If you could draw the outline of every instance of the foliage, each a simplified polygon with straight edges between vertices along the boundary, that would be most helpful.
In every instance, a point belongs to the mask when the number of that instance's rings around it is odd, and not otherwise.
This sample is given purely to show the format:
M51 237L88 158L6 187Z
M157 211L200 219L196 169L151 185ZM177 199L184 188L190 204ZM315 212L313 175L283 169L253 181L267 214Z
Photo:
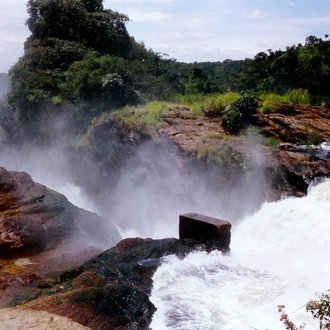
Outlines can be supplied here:
M323 138L320 132L316 130L314 130L307 135L305 144L306 148L306 152L311 160L315 160L317 153L321 151L322 150L321 146L320 146L323 141Z
M304 323L298 327L290 320L288 315L289 314L285 313L285 307L284 305L280 305L278 306L277 306L279 314L280 312L281 314L280 321L282 322L285 327L285 329L292 330L304 330L306 325L305 323Z
M241 153L233 148L225 142L220 143L217 148L213 149L201 150L199 153L199 157L205 158L210 168L215 168L222 177L227 180L236 180L240 177L249 178L250 169L251 165L249 160Z
M272 148L276 148L277 147L281 144L280 143L276 138L272 137L269 137L264 139L263 144Z
M224 125L229 132L236 132L240 130L244 124L248 123L252 120L253 115L257 113L260 106L261 101L257 93L251 90L246 91L242 91L237 99L233 102L225 109L223 119Z
M239 94L231 92L230 93L220 94L216 94L213 96L209 96L207 101L203 108L204 110L205 115L210 116L208 117L218 116L222 115L223 111L233 102L237 100Z
M129 20L127 16L110 10L103 10L102 1L61 0L29 0L27 4L27 9L29 16L26 23L32 34L27 43L28 49L31 41L36 39L43 40L50 38L77 42L86 47L90 48L103 54L107 54L121 56L126 55L130 47L130 38L125 27L125 23Z
M314 318L319 320L319 330L326 330L330 329L330 292L329 290L325 293L317 293L318 300L310 300L306 305L306 311L311 313ZM301 330L305 329L306 324L304 323L298 327L290 320L288 315L285 311L285 305L278 305L278 311L281 315L280 321L282 322L286 329L295 330Z
M317 293L318 299L319 300L311 300L307 303L306 308L307 311L310 312L315 319L319 319L320 321L319 325L319 329L329 329L330 327L330 294L328 289L327 293Z
M209 95L199 94L175 95L172 99L173 102L188 106L190 108L194 119L204 114L211 117L214 116L220 116L227 106L238 98L238 93L229 92L227 93L216 93Z
M144 132L156 129L162 127L167 124L163 120L168 113L172 112L172 104L165 102L156 101L158 102L151 102L145 105L137 107L133 107L127 106L123 109L119 109L113 112L113 116L118 119L122 120L128 130L134 130L140 132Z
M108 107L119 107L128 104L136 104L138 100L138 95L134 88L133 73L133 69L130 61L120 57L110 56L100 56L95 52L87 54L83 61L75 62L71 65L66 73L66 77L65 81L61 86L61 93L63 98L72 101L70 102L87 101L91 102L106 99Z
M60 106L74 104L80 109L76 113L81 119L84 111L88 111L87 116L116 108L159 100L166 101L182 98L180 102L174 101L189 106L193 117L205 116L223 116L223 121L229 132L236 132L249 123L260 104L257 92L272 93L263 99L262 112L272 112L279 102L306 104L327 104L330 96L330 41L312 36L307 37L304 45L287 47L285 51L279 50L275 51L259 52L254 58L239 61L227 60L222 62L180 63L164 54L148 49L128 34L126 24L129 20L128 16L103 8L103 0L28 0L27 7L28 14L27 25L32 35L25 41L25 54L10 70L11 89L7 99L12 107L19 109L22 121L28 125L37 122L42 113L42 109L47 103L52 102ZM85 106L90 101L98 110ZM237 96L237 90L249 94Z
M281 98L283 103L298 104L310 105L310 98L308 92L308 90L304 89L293 89L284 94L282 98Z
M309 94L307 90L303 89L294 89L288 91L283 95L281 95L273 93L264 93L260 95L260 97L263 101L262 102L262 107L261 112L264 113L270 113L274 111L275 111L276 106L284 103L293 104L301 104L308 105L311 103L311 99Z
M127 32L125 24L128 20L127 16L108 10L103 10L102 0L28 0L27 9L29 16L26 22L32 34L25 42L25 54L11 69L9 73L12 86L8 99L11 106L20 110L22 120L26 123L31 123L38 119L41 110L44 105L52 100L60 98L65 102L65 97L59 95L60 91L67 76L66 72L73 63L81 60L89 53L95 51L114 56L128 56L131 48L132 41Z

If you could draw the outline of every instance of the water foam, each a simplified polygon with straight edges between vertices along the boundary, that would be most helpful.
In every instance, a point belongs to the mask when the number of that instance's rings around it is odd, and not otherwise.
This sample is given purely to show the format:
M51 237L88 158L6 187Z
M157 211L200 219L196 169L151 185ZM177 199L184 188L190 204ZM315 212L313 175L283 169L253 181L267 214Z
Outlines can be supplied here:
M323 292L330 288L330 283L326 275L330 269L327 259L330 251L330 217L330 181L326 181L310 189L309 196L302 198L292 198L277 202L264 204L254 215L244 219L233 228L232 237L231 252L229 256L224 256L217 252L207 254L203 252L192 253L183 261L172 256L167 258L154 275L154 286L151 299L158 309L150 327L155 330L169 329L192 330L207 329L236 330L245 329L272 330L285 329L279 320L278 305L284 304L289 317L299 326L303 322L307 323L306 329L318 329L317 323L305 310L304 305L311 299L315 298L315 292Z

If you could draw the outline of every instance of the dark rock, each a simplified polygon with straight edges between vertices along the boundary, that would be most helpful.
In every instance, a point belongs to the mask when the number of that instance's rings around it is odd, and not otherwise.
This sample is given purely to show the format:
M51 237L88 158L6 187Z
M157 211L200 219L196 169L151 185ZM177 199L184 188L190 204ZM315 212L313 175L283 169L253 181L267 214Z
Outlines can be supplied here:
M21 283L18 279L12 287L9 284L2 293L0 286L0 296L4 297L3 292L6 293L5 298L1 298L0 307L11 307L20 305L36 310L51 312L61 316L65 316L92 329L106 330L111 329L147 329L151 321L155 308L148 298L152 288L152 277L159 264L164 256L174 254L182 258L188 253L197 249L205 249L206 246L193 239L177 239L171 238L158 240L135 238L122 240L114 247L76 268L63 272L58 279L41 279L37 277ZM13 274L6 277L8 283L15 278Z
M83 273L87 271L97 275L109 282L122 283L129 283L134 287L139 289L149 294L152 287L152 281L151 277L161 262L161 260L164 256L174 254L183 257L188 253L194 250L202 248L206 250L206 245L199 242L193 239L186 239L182 240L171 238L157 240L137 238L129 238L121 241L114 247L104 252L98 256L90 260L81 266L61 273L61 281L66 281L75 279Z
M90 287L77 289L64 293L59 293L55 295L44 298L39 298L26 304L25 307L37 310L45 310L59 315L68 317L73 320L92 329L104 330L113 329L147 329L153 315L155 308L149 300L147 295L139 290L127 285L121 284L113 284L103 287Z
M217 249L225 252L230 250L229 249L231 237L231 225L229 222L199 214L193 213L187 213L189 214L180 215L179 231L179 235L180 239L190 238L195 239L201 242L206 244L208 247Z

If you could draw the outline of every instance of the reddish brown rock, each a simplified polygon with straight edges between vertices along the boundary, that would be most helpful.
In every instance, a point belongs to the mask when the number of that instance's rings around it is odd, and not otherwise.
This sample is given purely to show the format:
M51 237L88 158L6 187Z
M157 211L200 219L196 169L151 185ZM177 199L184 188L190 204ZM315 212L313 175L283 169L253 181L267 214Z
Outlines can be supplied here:
M59 272L67 268L80 264L99 253L105 247L111 247L120 240L120 236L115 226L93 213L76 207L68 201L66 197L40 184L34 182L28 174L24 172L7 171L0 167L0 266L3 271L18 272L23 270L32 271L38 274L44 273ZM6 263L6 260L12 260L28 258L24 261L17 261L15 265Z
M258 114L257 116L261 134L277 138L280 142L299 143L303 143L306 141L306 137L311 131L315 130L320 132L324 140L330 139L330 112L328 108L324 107L309 106L289 104L283 104L278 106L277 106L274 112L267 114Z
M148 329L155 307L148 298L152 288L152 277L164 256L171 254L183 257L191 251L207 248L204 244L192 239L185 239L181 240L172 238L159 240L133 238L123 240L114 247L78 267L64 272L57 279L42 279L35 277L20 278L8 274L5 279L9 285L2 292L0 286L0 297L7 297L0 300L0 307L6 307L23 306L35 310L45 311L69 318L94 330L102 330L115 329L119 330L136 329Z

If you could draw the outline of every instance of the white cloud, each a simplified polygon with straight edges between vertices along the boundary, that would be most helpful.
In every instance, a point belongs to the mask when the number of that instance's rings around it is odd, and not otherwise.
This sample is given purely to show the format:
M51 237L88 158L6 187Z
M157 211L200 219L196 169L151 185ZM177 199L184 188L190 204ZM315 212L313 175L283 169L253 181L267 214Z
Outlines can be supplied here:
M132 7L127 9L131 14L129 17L131 21L138 22L160 22L168 19L172 16L170 15L160 11L154 10L149 10L147 11L141 8L137 7Z
M302 0L297 8L295 0L281 1L267 0L140 0L104 0L104 7L127 14L131 20L127 26L129 32L136 40L144 42L147 48L151 48L155 51L164 52L181 61L219 61L227 58L236 59L252 57L260 51L264 51L270 48L277 49L303 42L306 36L311 35L321 37L330 32L330 6L327 1L319 1L317 7L306 0ZM16 62L18 57L23 55L23 43L30 34L24 23L27 18L26 7L27 0L0 0L0 72L5 71Z

